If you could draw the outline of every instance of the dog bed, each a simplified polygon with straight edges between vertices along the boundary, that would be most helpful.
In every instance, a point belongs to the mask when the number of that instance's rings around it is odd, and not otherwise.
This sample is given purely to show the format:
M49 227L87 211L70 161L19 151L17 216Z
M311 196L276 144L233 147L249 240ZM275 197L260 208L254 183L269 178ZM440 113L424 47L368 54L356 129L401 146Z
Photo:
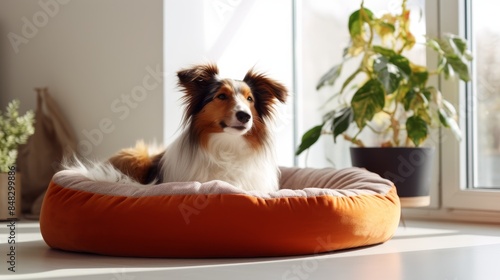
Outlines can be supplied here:
M116 256L197 258L204 257L253 257L313 254L381 243L391 238L398 226L400 215L400 203L395 188L391 182L363 169L351 168L341 170L300 168L281 168L280 190L270 193L243 191L223 181L167 183L149 186L92 181L69 170L60 171L52 179L43 202L40 220L40 227L43 238L50 247L63 250Z

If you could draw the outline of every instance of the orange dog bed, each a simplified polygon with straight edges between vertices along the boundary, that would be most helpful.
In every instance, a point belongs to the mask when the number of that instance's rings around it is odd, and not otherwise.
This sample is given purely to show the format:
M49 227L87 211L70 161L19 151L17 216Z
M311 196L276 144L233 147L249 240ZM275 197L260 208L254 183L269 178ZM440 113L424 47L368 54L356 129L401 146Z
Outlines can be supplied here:
M52 248L70 251L119 256L148 257L254 257L311 254L382 243L391 238L398 226L400 215L400 203L395 188L391 182L363 169L353 168L338 170L329 169L281 168L280 190L272 193L252 192L243 191L223 181L170 183L151 186L146 186L92 181L68 170L59 172L53 177L43 202L40 220L40 229L46 243Z

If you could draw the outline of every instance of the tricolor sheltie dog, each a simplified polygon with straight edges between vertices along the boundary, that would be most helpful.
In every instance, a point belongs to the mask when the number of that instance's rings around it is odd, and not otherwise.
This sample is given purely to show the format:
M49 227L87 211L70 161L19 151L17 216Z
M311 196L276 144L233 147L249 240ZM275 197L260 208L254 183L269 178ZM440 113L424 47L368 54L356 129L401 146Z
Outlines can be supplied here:
M184 93L183 99L185 107L183 122L183 131L179 137L164 150L158 153L151 153L146 145L140 143L134 148L122 150L105 164L97 165L85 171L88 177L108 181L122 182L133 181L144 184L170 182L222 180L244 190L273 191L278 189L279 177L279 169L276 161L271 124L275 112L274 105L278 102L284 103L287 96L287 90L282 84L252 70L248 71L243 80L220 78L217 66L212 64L204 64L177 72L178 82Z

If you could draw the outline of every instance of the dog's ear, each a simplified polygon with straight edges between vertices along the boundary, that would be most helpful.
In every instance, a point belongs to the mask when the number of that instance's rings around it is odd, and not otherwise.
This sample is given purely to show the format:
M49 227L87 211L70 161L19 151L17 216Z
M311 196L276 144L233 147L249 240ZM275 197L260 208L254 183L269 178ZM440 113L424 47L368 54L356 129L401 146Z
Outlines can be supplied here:
M196 87L193 89L198 89L199 87L214 81L219 72L218 67L214 64L208 63L210 64L197 65L190 68L181 70L177 72L177 74L179 81L179 85L183 87L187 90L192 89L190 88Z
M178 81L178 85L182 87L184 92L183 100L186 108L184 119L185 122L192 116L199 112L203 106L205 100L218 80L217 76L219 72L218 67L214 64L205 64L201 65L197 65L190 68L181 70L177 72Z
M288 95L286 87L280 83L267 77L263 74L254 72L252 69L248 71L243 80L250 88L256 100L255 104L258 114L262 117L270 117L273 113L273 105L277 99L279 101L284 104Z

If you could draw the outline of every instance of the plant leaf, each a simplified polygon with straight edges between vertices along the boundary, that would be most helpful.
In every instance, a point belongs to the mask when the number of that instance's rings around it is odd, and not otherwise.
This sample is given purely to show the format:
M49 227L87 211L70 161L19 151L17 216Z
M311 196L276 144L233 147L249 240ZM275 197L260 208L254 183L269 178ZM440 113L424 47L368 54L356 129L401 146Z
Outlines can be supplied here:
M432 118L430 114L429 107L429 100L424 92L420 91L422 92L418 92L416 100L418 100L417 104L415 104L414 109L413 109L416 116L418 116L423 120L429 125L433 124L432 123Z
M441 48L439 43L436 40L432 39L427 39L426 44L428 46L435 50L435 51L439 53L443 52Z
M426 123L423 119L418 116L414 115L414 116L409 117L406 122L406 128L408 137L415 145L417 147L427 138L428 132L428 128Z
M340 75L342 67L342 63L332 67L332 68L321 77L316 87L316 90L318 90L324 86L327 85L333 85Z
M340 135L346 131L353 120L353 112L351 107L347 107L340 110L333 119L331 129L333 133L334 142L336 143L336 138L339 134Z
M444 127L449 128L454 135L459 142L462 138L461 131L456 120L458 117L457 112L454 106L448 101L444 99L440 91L433 87L430 87L426 89L431 93L432 93L433 101L437 106L437 111L439 118L440 122Z
M425 122L429 125L433 124L432 123L432 118L430 114L429 115L429 110L425 108L420 108L415 111L415 115L419 117Z
M374 26L375 31L377 32L380 37L384 41L388 39L393 36L396 29L394 25L394 24L378 20L377 20L375 25Z
M443 55L439 55L439 60L438 65L436 70L438 74L439 73L444 70L447 66L447 61L445 57ZM450 77L446 76L444 77L447 79Z
M361 35L363 22L360 16L360 10L357 10L350 15L348 23L348 26L351 37L355 37L356 36Z
M442 101L443 108L447 113L448 115L454 119L458 118L458 116L455 107L448 101L444 99L442 99L441 103Z
M456 52L454 48L450 43L450 41L442 39L437 39L436 41L439 46L440 51L444 53L446 55L444 56L454 55Z
M384 90L382 85L379 81L375 79L371 79L365 83L362 87L357 90L353 97L351 101L351 105L353 113L354 120L359 128L362 129L366 125L366 121L370 121L376 113L380 112L384 107L385 103L385 99Z
M463 57L468 61L472 61L473 59L472 53L468 50L467 49L464 53Z
M465 39L455 35L448 34L447 36L450 43L454 45L455 47L459 52L459 53L463 55L467 49L467 42Z
M412 71L412 75L410 77L411 84L415 87L422 88L426 83L428 79L429 75L428 71L422 71L418 72Z
M422 90L422 94L424 95L427 100L431 100L432 98L432 92L436 90L435 89L434 87L430 87L426 88Z
M448 112L447 113L445 109L439 107L438 111L439 119L441 123L444 127L450 128L451 132L454 134L455 138L459 141L461 141L462 136L461 131L454 117L450 116Z
M454 73L458 74L458 77L465 82L470 81L469 67L466 61L468 61L470 57L470 54L466 48L467 46L464 40L457 36L451 35L447 35L447 40L442 39L436 40L440 47L443 54L440 54L444 57L440 57L439 63L438 70L442 68L446 78L453 76Z
M302 137L301 142L295 154L295 155L299 155L304 151L311 147L314 143L316 143L320 136L321 136L322 128L324 124L322 124L314 127L307 131Z
M30 136L34 133L34 115L32 111L27 111L24 115L20 115L18 111L20 103L16 98L7 104L5 112L0 111L0 172L8 172L15 163L17 157L19 145L21 144L25 144Z
M412 74L412 70L411 69L409 60L405 57L401 55L394 55L396 56L392 56L389 60L389 62L396 66L398 69L408 77Z
M397 55L395 51L391 49L385 48L381 46L374 45L373 48L373 50L377 53L383 55L381 56L389 57L389 58Z
M443 71L445 78L445 79L449 79L450 77L454 76L454 71L452 67L447 63L447 59L446 61L443 69Z
M451 55L453 56L448 56L446 57L447 61L447 64L451 66L455 73L457 73L460 79L466 82L471 80L468 66L461 58L456 55Z
M349 18L348 24L349 30L351 37L354 37L362 35L363 31L363 24L368 20L372 20L373 18L373 14L369 9L363 8L352 13ZM364 18L366 17L362 15L364 14L369 18ZM363 10L363 12L360 11Z
M402 102L404 106L405 111L407 111L409 110L412 103L416 96L417 92L412 88L406 93L402 101Z
M393 93L398 87L402 79L402 76L398 68L394 64L390 63L387 57L382 56L374 60L373 67L374 71L376 74L378 79L382 84L387 94Z
M447 124L444 126L450 128L457 139L458 140L462 139L461 138L461 132L458 125L456 121L458 117L455 107L448 101L444 99L442 99L439 105L440 105L438 112L440 116L441 123Z

